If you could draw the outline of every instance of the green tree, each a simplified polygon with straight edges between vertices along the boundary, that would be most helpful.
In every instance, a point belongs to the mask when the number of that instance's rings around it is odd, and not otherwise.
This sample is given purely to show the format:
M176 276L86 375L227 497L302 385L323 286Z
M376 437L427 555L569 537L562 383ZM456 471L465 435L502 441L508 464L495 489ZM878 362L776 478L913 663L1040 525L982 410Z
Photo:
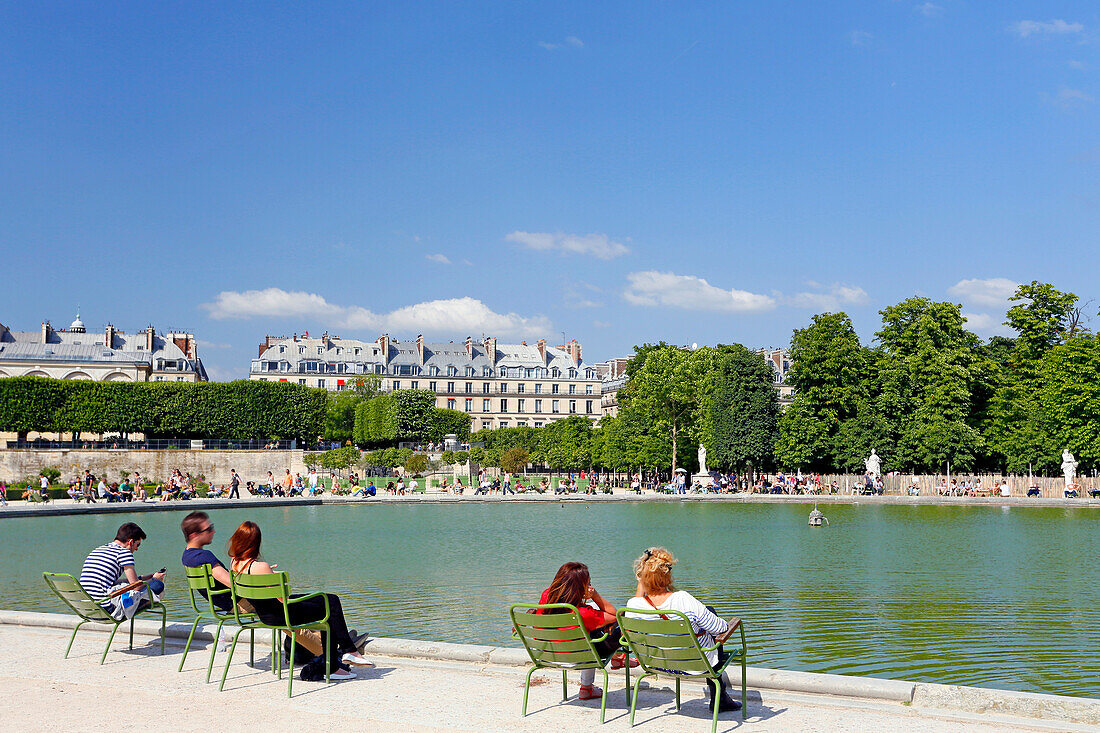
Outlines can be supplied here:
M657 430L668 436L671 448L670 471L676 468L680 444L686 439L690 442L693 431L697 391L703 360L693 357L693 353L665 344L647 351L643 363L620 392L620 412L643 416Z
M418 475L426 471L428 467L428 460L426 456L418 453L411 456L405 464L406 471L411 474Z
M1063 340L1077 299L1075 294L1058 290L1049 284L1034 281L1029 284L1021 284L1010 300L1016 304L1007 311L1005 323L1019 333L1016 340L1018 357L1015 361L1021 367L1038 361L1046 350Z
M528 464L530 456L527 451L521 448L508 448L501 457L500 465L503 470L512 473L522 472Z

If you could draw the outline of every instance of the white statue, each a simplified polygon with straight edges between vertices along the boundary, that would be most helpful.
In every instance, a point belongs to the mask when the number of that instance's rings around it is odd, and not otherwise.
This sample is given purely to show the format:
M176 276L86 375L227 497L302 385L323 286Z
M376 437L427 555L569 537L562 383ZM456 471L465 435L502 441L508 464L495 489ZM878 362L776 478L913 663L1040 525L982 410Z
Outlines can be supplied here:
M873 447L870 456L866 459L865 464L866 472L873 476L877 476L881 475L881 460Z
M704 474L708 473L706 466L706 460L707 450L704 444L700 444L698 450L699 473Z
M1067 449L1063 449L1061 466L1065 479L1065 485L1068 487L1073 484L1076 473L1076 469L1079 462L1075 460L1073 454Z

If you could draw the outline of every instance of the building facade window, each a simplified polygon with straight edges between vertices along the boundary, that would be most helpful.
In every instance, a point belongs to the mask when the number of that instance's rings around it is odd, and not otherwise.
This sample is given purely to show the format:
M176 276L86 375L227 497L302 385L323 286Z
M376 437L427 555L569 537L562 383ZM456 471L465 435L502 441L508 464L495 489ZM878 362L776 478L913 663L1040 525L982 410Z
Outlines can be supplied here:
M568 406L569 414L576 414L576 400L568 400Z
M451 409L452 410L456 409L456 400L454 399L447 399L447 409Z
M591 384L587 384L585 394L589 395L593 394L593 385Z
M434 381L430 381L432 382L429 382L429 389L434 392L438 391L437 387L438 383Z
M472 412L473 408L473 399L465 399L465 412Z
M552 413L560 413L559 400L552 400L551 409Z
M465 385L465 392L468 393L472 393L473 391L473 386L471 382L466 382Z
M559 394L560 385L558 383L554 383L551 387L551 393L554 394Z
M535 399L534 404L534 409L535 413L542 413L542 399Z
M543 391L543 386L541 383L537 383L536 382L534 392L535 390L535 394L541 394Z
M483 399L482 412L491 412L491 401L488 399Z
M516 387L516 392L521 394L525 392L525 384L523 383L519 383Z
M395 391L399 390L401 384L400 380L393 380L392 385L392 389Z
M569 384L568 389L568 393L572 395L572 394L576 394L576 384Z
M508 403L507 399L500 399L500 413L504 413L508 412Z
M414 380L410 382L410 389L415 390L419 388L418 385L418 381Z
M517 412L521 413L525 413L525 406L526 400L521 398L517 400Z
M490 385L488 382L484 382L483 385L483 393L485 394L489 394L490 392Z
M455 391L455 383L453 382L447 382L447 392L450 393L454 393Z
M593 414L593 400L586 400L586 414Z

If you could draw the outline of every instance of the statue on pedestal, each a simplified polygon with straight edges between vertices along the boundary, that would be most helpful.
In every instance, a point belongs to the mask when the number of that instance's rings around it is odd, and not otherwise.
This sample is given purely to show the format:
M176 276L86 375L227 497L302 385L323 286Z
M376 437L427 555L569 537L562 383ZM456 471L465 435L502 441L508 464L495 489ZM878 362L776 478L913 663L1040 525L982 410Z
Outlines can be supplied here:
M873 447L870 456L866 459L865 464L866 472L873 476L877 476L881 475L881 460Z
M707 450L704 444L700 444L698 450L699 474L707 474L706 462Z
M1073 455L1068 449L1063 449L1061 467L1064 475L1066 488L1073 484L1078 464Z

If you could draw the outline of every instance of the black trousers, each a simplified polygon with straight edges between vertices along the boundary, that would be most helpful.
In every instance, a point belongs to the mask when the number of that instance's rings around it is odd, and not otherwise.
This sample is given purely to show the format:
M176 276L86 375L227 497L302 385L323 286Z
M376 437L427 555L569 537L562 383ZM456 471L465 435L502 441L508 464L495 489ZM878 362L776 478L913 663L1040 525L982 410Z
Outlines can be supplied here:
M240 498L239 489L239 484L235 484L237 485L232 485L228 498Z
M324 593L329 602L330 616L328 622L332 634L333 650L338 655L356 650L350 636L340 600L336 594ZM294 625L318 621L324 617L324 601L318 597L293 603L287 606L290 622ZM263 622L270 624L284 624L282 605L276 602L271 608L265 604L256 610ZM299 598L307 594L293 594L291 598Z

